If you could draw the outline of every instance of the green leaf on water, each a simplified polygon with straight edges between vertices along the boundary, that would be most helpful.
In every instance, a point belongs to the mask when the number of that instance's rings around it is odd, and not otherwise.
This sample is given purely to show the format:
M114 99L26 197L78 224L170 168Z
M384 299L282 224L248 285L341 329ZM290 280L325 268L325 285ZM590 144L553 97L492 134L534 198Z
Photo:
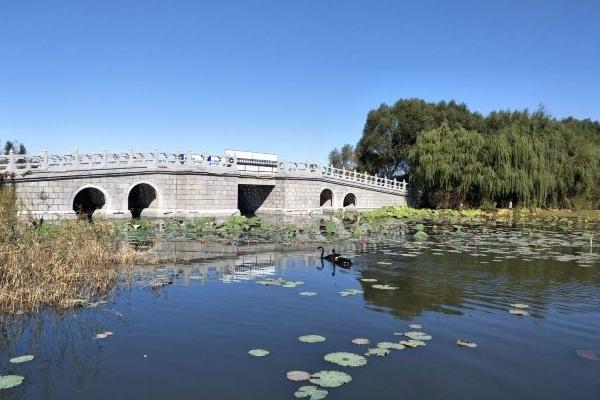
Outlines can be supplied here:
M316 292L306 291L302 291L304 292L300 292L299 295L304 296L316 296L317 294Z
M376 289L385 290L395 290L399 288L397 287L391 286L386 284L384 285L378 284L374 284L376 285L372 285L372 288Z
M262 357L266 356L270 354L270 351L263 349L253 349L249 351L248 350L248 354L255 357Z
M26 355L22 356L16 357L10 359L9 361L12 363L21 363L30 361L34 359L34 356L32 355Z
M303 335L305 336L301 336L298 338L301 342L306 343L318 343L326 341L326 338L322 336L318 335Z
M328 392L327 390L321 389L316 386L308 385L310 386L303 386L298 389L293 395L297 398L309 398L312 400L318 400L323 399L327 396Z
M354 353L344 352L333 352L335 353L330 353L324 356L324 359L329 362L337 364L341 366L345 366L356 367L363 366L367 363L367 359L364 357Z
M405 349L405 346L403 344L392 342L379 342L377 345L378 348L385 349L393 349L400 350Z
M457 340L456 344L462 347L475 348L479 346L475 343L467 340L458 339L460 340Z
M300 371L296 370L294 371L290 371L286 373L287 379L288 379L292 381L305 381L309 379L310 379L311 374L305 371Z
M529 314L530 313L526 311L521 309L510 309L509 312L510 313L514 315L521 316L528 316Z
M11 388L19 385L23 382L24 378L23 376L17 375L6 375L0 377L0 390L5 389Z
M363 355L368 356L369 356L373 355L381 357L386 356L390 354L390 350L377 347L375 348L369 348L365 354Z
M353 378L348 374L343 372L337 371L320 371L311 375L310 382L319 386L332 388L341 386L346 383L350 382Z

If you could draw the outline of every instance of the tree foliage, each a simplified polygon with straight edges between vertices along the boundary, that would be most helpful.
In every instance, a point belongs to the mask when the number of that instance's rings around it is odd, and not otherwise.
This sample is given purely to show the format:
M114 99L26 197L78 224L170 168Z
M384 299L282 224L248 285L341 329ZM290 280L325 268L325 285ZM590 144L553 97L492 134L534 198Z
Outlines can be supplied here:
M413 188L421 192L426 205L437 207L480 206L506 206L511 202L515 205L553 207L600 208L600 122L588 120L579 120L571 117L561 120L551 117L542 108L536 112L522 111L494 111L486 116L470 111L467 106L454 101L433 103L418 99L403 99L390 106L384 104L368 113L362 136L353 154L358 169L390 178L408 175ZM341 153L336 148L330 161L341 159Z
M336 148L330 152L329 157L329 161L330 165L336 168L344 169L349 170L355 170L357 166L356 159L355 151L352 145L348 144L344 144L339 150Z

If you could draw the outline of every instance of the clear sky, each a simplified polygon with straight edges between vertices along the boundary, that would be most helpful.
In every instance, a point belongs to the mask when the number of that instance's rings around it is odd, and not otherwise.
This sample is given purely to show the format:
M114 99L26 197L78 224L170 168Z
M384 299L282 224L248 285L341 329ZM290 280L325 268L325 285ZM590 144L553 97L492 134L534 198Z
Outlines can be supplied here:
M305 0L242 1L60 0L0 0L0 139L16 139L25 143L31 152L110 149L190 149L219 152L227 148L273 152L290 159L324 161L332 147L358 141L368 110L404 97L419 97L429 100L456 99L483 113L496 109L535 109L542 103L552 115L600 119L600 0L349 1Z

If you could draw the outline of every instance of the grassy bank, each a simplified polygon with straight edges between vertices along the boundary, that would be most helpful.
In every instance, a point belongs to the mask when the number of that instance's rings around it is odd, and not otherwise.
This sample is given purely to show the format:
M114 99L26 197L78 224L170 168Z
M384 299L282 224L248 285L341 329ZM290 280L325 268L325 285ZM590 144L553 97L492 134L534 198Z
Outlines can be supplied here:
M12 190L6 187L0 190L0 310L12 313L28 312L47 306L66 308L84 304L100 297L109 292L116 281L118 273L117 265L125 265L135 262L147 261L144 255L133 250L123 241L111 223L101 222L90 224L84 221L72 220L40 225L32 220L17 219L17 204Z

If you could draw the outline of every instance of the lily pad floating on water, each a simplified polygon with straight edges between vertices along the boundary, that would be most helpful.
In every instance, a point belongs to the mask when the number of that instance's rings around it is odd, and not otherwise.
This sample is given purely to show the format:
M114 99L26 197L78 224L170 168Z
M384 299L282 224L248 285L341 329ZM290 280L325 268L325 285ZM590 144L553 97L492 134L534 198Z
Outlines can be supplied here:
M107 331L105 332L99 333L93 338L91 339L103 339L108 337L114 334L112 333L114 332Z
M411 324L410 323L409 328L418 330L421 329L422 329L422 325L418 324Z
M366 353L364 353L365 356L369 356L373 355L381 357L386 356L390 354L390 350L388 349L386 349L377 347L375 348L369 348Z
M510 314L520 316L528 316L529 314L530 313L522 309L510 309L509 312Z
M23 382L24 378L23 376L17 375L6 375L0 377L0 390L5 389L11 388L19 385Z
M270 354L270 351L263 349L253 349L249 351L248 350L248 354L255 357L264 357Z
M290 371L286 373L287 379L288 379L292 381L304 381L309 380L311 376L309 372L296 370L294 371Z
M329 391L316 387L318 386L307 385L309 386L303 386L298 389L293 395L297 398L309 398L312 400L319 400L324 399L327 395Z
M316 292L306 291L302 291L304 292L300 292L299 295L304 296L316 296L317 294Z
M354 353L344 352L334 352L334 353L325 354L324 358L326 361L337 364L341 366L345 366L354 367L364 366L367 362L366 358L360 355Z
M422 341L427 341L432 339L432 336L425 333L421 331L412 331L408 332L405 332L404 335L410 339Z
M377 264L382 265L392 265L392 263L390 262L379 261L378 263L377 261Z
M362 280L360 281L367 282L377 282L377 279L371 278L363 278L359 280Z
M352 340L352 343L359 345L366 345L370 343L370 341L368 339L364 338L357 338Z
M306 335L298 337L299 341L305 343L318 343L326 341L326 338L322 336L318 335Z
M419 340L412 339L410 340L403 340L398 343L401 344L405 346L406 347L416 348L417 347L426 346L426 342Z
M377 345L378 348L385 349L393 349L400 350L405 349L405 346L403 344L392 342L379 342Z
M596 350L577 350L576 353L579 357L594 361L600 361L600 351Z
M351 381L352 377L348 374L343 372L337 371L319 371L319 372L312 374L309 381L314 384L324 387L332 388L341 386Z
M32 355L26 355L22 356L16 357L10 359L9 361L12 363L21 363L30 361L34 359L34 356Z
M347 289L343 291L340 291L339 294L343 297L345 297L365 293L361 290L355 289Z
M525 309L529 308L529 306L525 304L517 303L515 304L511 304L511 308L512 307L516 309Z
M479 346L475 343L467 340L458 339L460 340L457 340L456 344L462 347L475 348Z
M386 284L382 285L380 284L371 285L373 286L371 287L375 289L386 290L396 290L399 288L397 287L391 286Z

